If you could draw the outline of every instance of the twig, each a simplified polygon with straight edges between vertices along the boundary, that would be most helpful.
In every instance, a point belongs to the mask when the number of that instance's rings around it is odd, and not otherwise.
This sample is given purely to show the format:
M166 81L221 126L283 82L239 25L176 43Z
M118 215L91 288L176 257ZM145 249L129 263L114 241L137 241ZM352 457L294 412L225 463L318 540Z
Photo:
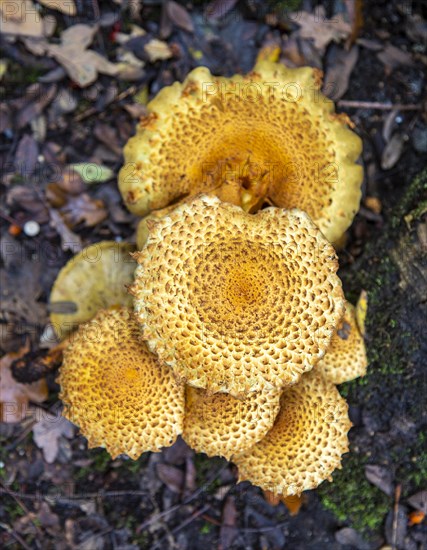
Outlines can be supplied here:
M174 535L186 527L196 519L201 516L211 507L208 503L200 509L195 511L185 520L179 525L170 532ZM156 548L163 548L163 543L166 537L162 537L153 547L153 550Z
M162 512L155 514L148 519L139 526L138 531L140 532L147 527L153 523L166 516L170 514L181 507L188 504L200 496L206 488L208 486L226 469L227 465L225 465L217 472L209 478L207 482L200 487L195 491L186 499L181 503L174 506Z
M3 488L4 488L6 493L12 498L13 498L18 505L25 513L30 520L39 536L43 538L43 532L32 518L28 509L20 499L18 496L17 496L11 491L1 482L0 483Z
M401 486L399 483L396 487L395 492L395 496L393 512L392 535L392 540L391 545L393 550L397 549L396 543L397 533L398 515L399 509L398 511L399 502L401 494Z
M389 111L393 110L406 111L416 111L422 109L422 105L418 104L392 104L388 103L374 102L351 100L340 100L336 103L339 107L352 108L372 109Z
M99 114L101 112L97 108L92 107L81 113L73 118L74 122L79 122L95 114ZM137 87L134 85L117 95L109 104L115 103L127 97L136 93Z
M1 527L8 533L26 550L31 550L30 546L28 546L24 539L11 527L8 525L4 523L0 523L0 527Z

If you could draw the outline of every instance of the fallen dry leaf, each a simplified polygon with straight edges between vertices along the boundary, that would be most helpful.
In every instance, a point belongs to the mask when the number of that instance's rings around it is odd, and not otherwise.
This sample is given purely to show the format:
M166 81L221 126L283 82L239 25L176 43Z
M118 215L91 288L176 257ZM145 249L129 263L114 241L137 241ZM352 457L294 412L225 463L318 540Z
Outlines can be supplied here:
M232 544L238 533L237 525L237 519L238 515L236 507L234 498L232 496L228 496L225 501L222 514L222 521L220 529L219 539L219 544L218 546L219 550L226 550L231 547Z
M427 514L427 490L423 490L408 498L407 501L412 507L424 513L425 514Z
M325 77L323 87L323 93L328 97L334 101L336 101L342 97L347 91L351 74L358 60L358 47L354 46L349 50L342 49L337 46L335 48L328 57L328 66Z
M70 439L74 436L74 425L62 416L58 414L55 415L44 411L43 418L36 423L33 428L33 438L35 443L42 451L46 462L50 464L54 462L58 454L59 448L59 441L61 437L64 437Z
M76 197L69 197L66 204L60 209L61 214L66 224L70 227L74 227L82 222L88 227L93 227L105 219L108 213L104 203L102 200L92 199L86 192Z
M325 18L325 10L323 6L319 6L319 8L312 13L303 11L291 14L290 15L295 23L300 26L299 35L303 38L308 39L312 39L316 48L322 53L331 41L338 42L346 39L351 35L352 29L350 24L345 21L342 14L335 15L332 19Z
M61 248L65 251L69 250L75 253L80 252L83 248L83 244L80 237L69 229L63 220L59 212L54 209L50 209L50 215L51 225L55 228L59 235L61 239Z
M60 12L71 17L76 15L76 8L74 0L38 0L38 2L46 7Z
M388 170L392 168L397 163L403 152L405 141L406 143L407 138L405 134L398 132L394 133L384 149L381 158L381 168L384 170Z
M208 5L205 10L205 14L208 19L211 20L219 19L223 17L232 10L237 3L237 0L212 0Z
M78 24L66 29L61 35L61 44L47 44L46 47L48 54L55 58L63 67L67 72L70 78L81 87L86 87L93 83L97 78L98 72L112 76L116 75L126 69L127 65L122 63L118 64L113 63L98 53L88 48L98 30L97 26L92 27L84 24Z
M14 160L15 169L23 178L29 178L33 173L37 164L38 152L38 145L35 139L31 136L27 134L24 134L17 147Z
M163 60L171 58L173 54L167 43L163 41L156 39L152 39L144 46L144 50L147 55L150 62L155 62L159 60Z
M0 2L0 18L2 25L2 33L23 36L41 37L44 36L44 32L43 19L39 13L31 0L24 0L20 1L12 0L4 0Z
M414 64L411 54L400 49L390 44L388 44L384 49L377 54L378 59L385 65L386 69L390 72L394 69L400 65L411 66Z
M185 7L172 0L168 0L166 3L165 10L170 21L176 26L188 32L194 32L194 26L191 18L188 12Z
M365 468L365 475L368 481L377 487L387 495L391 497L394 493L394 488L392 472L388 469L384 467L378 465L368 464Z
M25 417L28 410L29 402L40 403L44 401L48 395L48 391L46 381L42 380L29 384L23 384L16 382L11 373L11 366L14 361L19 358L27 352L29 348L25 347L15 353L9 353L3 356L0 360L0 422L13 423L22 421Z
M184 472L180 469L170 465L160 463L156 465L157 474L160 480L173 492L179 494L182 492L184 481Z

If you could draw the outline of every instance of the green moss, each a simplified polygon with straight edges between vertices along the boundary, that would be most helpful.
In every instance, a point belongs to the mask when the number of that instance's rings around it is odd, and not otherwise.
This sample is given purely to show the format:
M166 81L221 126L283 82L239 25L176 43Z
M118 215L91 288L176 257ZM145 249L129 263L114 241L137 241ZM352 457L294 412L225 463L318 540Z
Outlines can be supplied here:
M333 476L333 483L326 482L319 487L318 492L325 507L334 513L338 520L349 523L357 530L363 533L368 533L379 529L391 505L390 499L378 489L366 480L364 470L366 460L359 455L350 453L343 459L343 469L335 472Z
M199 531L201 535L205 535L209 534L212 530L213 525L207 522L203 524Z
M362 258L350 269L341 273L346 295L358 295L363 288L368 292L368 312L366 320L366 343L369 366L365 377L340 386L340 392L352 405L361 406L365 413L386 430L399 410L404 418L420 427L420 413L427 386L423 372L420 345L422 338L421 308L415 293L402 284L402 271L411 266L412 252L416 261L420 261L412 240L417 222L426 210L422 195L427 186L427 171L423 171L414 181L394 212L380 239L368 243ZM369 457L364 454L368 449L354 449L344 457L342 470L333 473L333 484L323 484L319 489L319 494L325 507L332 511L338 519L365 533L378 531L392 505L392 500L366 480L364 470ZM387 464L395 474L395 481L403 485L403 499L420 488L427 477L426 433L422 431L412 440L410 434L404 435L405 445L399 437L389 436L388 445L375 445L375 438L370 449L369 462ZM404 218L409 215L411 221L411 230Z

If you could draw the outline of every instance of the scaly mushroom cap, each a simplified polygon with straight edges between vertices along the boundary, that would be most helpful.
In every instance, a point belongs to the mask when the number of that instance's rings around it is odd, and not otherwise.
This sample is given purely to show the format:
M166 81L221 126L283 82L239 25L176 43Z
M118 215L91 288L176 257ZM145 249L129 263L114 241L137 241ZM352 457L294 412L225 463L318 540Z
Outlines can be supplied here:
M280 207L305 210L331 242L337 240L349 226L359 206L363 173L361 166L355 164L361 152L362 143L359 137L349 129L351 123L347 116L334 114L334 103L320 93L320 71L308 67L293 69L278 64L261 60L247 76L237 75L230 78L214 77L205 66L194 69L184 81L162 89L148 105L149 114L140 123L135 136L129 140L124 150L125 163L119 174L119 187L126 204L131 211L142 216L154 209L162 208L184 196L216 190L222 200L241 206L247 211L255 211L265 201Z
M50 306L53 311L50 316L51 322L57 336L63 339L82 323L92 319L101 308L107 308L111 306L121 306L132 307L132 298L126 289L133 282L133 276L136 265L130 254L135 251L135 246L129 243L120 243L112 241L103 241L88 246L70 260L60 271L53 286L50 297ZM68 308L71 312L67 313L55 312L59 305L59 310Z
M177 378L193 386L235 395L294 383L322 357L329 344L331 336L343 314L344 302L340 279L336 274L338 265L334 249L305 213L274 208L265 209L254 215L246 214L241 208L222 202L216 197L201 196L181 205L159 221L151 224L149 239L143 250L135 254L138 264L133 285L130 290L135 297L134 303L137 318L143 327L143 337L162 362L171 366Z
M272 426L279 410L281 390L275 390L260 392L250 392L243 398L237 398L225 393L208 394L205 390L197 389L186 385L186 403L183 438L196 452L202 452L210 456L222 456L228 459L234 454L245 450L261 440Z
M319 372L334 384L340 384L349 381L366 374L367 364L367 358L364 340L358 328L355 313L355 308L348 302L346 302L344 316L340 323L336 332L333 336L329 347L323 359L319 361L315 368Z
M82 433L88 440L89 447L104 446L113 458L123 453L136 460L144 451L159 451L162 447L171 446L182 431L184 415L185 387L177 384L169 368L158 363L157 358L150 353L140 337L140 328L133 318L132 312L125 308L102 310L89 323L82 325L72 337L72 342L65 352L63 364L60 371L61 398L65 405L64 416L79 426Z
M348 441L347 434L351 426L347 411L348 407L345 401L340 395L334 384L326 380L315 370L304 375L297 385L284 389L281 399L281 407L273 427L262 440L251 448L232 458L239 470L239 481L247 480L265 490L286 496L299 494L303 491L315 488L326 479L332 480L330 476L335 469L341 467L341 455L348 451Z

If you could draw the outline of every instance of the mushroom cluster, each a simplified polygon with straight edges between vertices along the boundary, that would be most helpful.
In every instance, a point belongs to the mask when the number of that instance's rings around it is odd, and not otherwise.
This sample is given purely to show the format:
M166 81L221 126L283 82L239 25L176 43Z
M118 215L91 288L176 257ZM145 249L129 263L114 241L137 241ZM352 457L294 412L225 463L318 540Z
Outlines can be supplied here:
M75 262L61 272L51 294L52 310L61 300L77 304L70 321L85 322L70 336L59 378L65 416L77 424L92 446L104 446L114 458L123 452L135 460L145 451L159 451L180 436L196 451L225 457L238 465L239 477L285 498L316 487L340 467L342 454L348 451L349 409L335 385L365 374L366 358L363 338L358 330L354 309L344 298L333 241L339 240L351 222L359 204L362 173L357 161L362 142L350 129L347 117L333 114L333 104L319 93L319 72L310 68L288 69L279 64L261 62L249 75L218 79L201 67L191 72L183 83L163 89L149 105L149 111L125 149L125 164L119 175L119 186L129 210L144 217L138 231L136 251L125 268L108 264L111 244L102 245L108 253L97 268ZM52 318L63 329L64 318Z

